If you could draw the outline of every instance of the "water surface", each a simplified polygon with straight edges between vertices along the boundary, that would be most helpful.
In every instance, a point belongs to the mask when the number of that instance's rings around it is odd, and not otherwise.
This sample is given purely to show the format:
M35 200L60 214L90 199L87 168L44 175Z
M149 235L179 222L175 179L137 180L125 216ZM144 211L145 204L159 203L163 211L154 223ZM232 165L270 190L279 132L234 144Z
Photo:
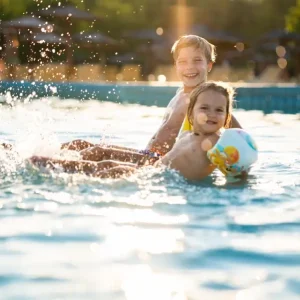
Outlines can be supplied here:
M153 169L148 169L129 178L114 180L92 179L83 175L72 175L33 170L23 159L33 154L54 155L61 142L82 138L94 142L110 143L143 149L160 123L164 112L162 108L133 105L123 105L94 101L61 100L54 98L45 98L30 103L0 107L0 140L14 143L20 154L0 152L0 220L0 277L1 299L80 299L153 300L216 299L259 300L300 299L300 204L300 144L298 136L300 129L299 116L278 114L264 115L258 111L237 111L235 115L241 123L255 138L260 150L259 161L255 166L247 183L242 185L228 185L219 172L197 184L187 183L179 174Z

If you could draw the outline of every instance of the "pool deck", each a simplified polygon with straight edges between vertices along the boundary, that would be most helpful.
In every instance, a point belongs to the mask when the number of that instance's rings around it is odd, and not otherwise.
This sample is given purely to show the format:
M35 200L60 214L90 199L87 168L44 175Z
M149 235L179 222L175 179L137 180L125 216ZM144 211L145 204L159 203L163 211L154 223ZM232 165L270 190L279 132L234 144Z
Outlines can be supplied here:
M96 83L65 82L63 83L54 82L4 81L0 81L0 95L6 95L5 99L27 99L27 100L44 97L50 97L54 96L64 99L72 99L87 100L91 99L121 103L133 103L150 106L166 107L170 100L175 94L180 84L179 82L164 83L150 82L140 82ZM259 110L268 113L276 111L294 114L300 113L300 86L295 84L273 84L251 83L231 83L236 89L236 108L247 110Z

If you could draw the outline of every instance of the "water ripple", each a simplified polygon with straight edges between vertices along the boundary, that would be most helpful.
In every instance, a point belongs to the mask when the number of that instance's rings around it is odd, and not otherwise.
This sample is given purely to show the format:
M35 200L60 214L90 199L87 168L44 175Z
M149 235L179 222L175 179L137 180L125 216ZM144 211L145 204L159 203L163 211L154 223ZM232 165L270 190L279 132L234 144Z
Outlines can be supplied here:
M60 100L55 98L46 98L8 109L1 106L1 140L13 142L21 150L19 154L0 151L0 231L1 299L38 299L42 294L44 299L125 299L129 295L134 299L247 299L255 300L299 299L299 288L300 240L299 236L300 218L300 163L299 154L300 144L294 134L300 130L298 119L288 115L265 116L259 112L236 111L236 116L255 137L260 149L259 160L252 170L247 182L240 184L229 183L218 170L200 183L188 182L176 172L167 170L148 168L128 178L103 180L79 174L67 174L35 169L23 161L33 151L44 151L64 141L81 138L94 142L107 142L142 149L159 126L164 110L159 108L117 104L93 101Z
M277 265L282 267L286 266L287 267L296 267L296 268L300 266L300 254L268 254L250 251L243 251L231 248L222 248L218 249L213 249L205 252L200 256L207 260L219 260L222 265L225 262L249 264L255 264L263 266L266 265Z

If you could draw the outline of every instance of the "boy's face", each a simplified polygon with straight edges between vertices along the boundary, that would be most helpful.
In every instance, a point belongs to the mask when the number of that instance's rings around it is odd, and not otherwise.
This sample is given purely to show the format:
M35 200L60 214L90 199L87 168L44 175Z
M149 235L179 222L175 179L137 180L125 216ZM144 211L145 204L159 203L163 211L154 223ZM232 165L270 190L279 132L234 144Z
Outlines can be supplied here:
M208 63L205 57L203 52L200 48L196 48L191 46L192 47L186 47L181 49L175 62L176 71L179 78L183 83L186 90L190 91L203 82L206 81L208 71L210 71L212 66L212 62Z
M224 126L227 114L226 113L226 108L227 100L225 96L220 93L213 90L207 90L199 95L195 104L193 111L193 121L194 131L203 133L208 134L214 133L220 130Z

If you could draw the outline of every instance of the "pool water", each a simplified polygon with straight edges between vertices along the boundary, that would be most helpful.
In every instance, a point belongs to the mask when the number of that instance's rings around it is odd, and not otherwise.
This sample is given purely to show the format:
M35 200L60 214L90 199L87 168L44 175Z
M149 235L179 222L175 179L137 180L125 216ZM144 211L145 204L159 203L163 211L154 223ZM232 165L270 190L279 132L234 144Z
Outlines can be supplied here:
M264 115L258 111L236 111L235 115L247 131L251 133L259 147L259 160L252 170L248 183L241 185L227 183L218 171L202 182L195 184L187 182L179 175L173 172L149 168L128 178L118 179L92 179L83 175L73 175L34 169L25 162L25 158L33 154L56 155L60 142L81 138L97 143L110 143L143 149L159 125L165 110L161 108L135 105L123 105L94 101L61 100L54 98L44 98L25 104L0 107L0 140L14 143L18 153L0 151L0 279L1 299L38 299L165 300L210 299L263 300L300 299L300 163L299 116L279 114Z

